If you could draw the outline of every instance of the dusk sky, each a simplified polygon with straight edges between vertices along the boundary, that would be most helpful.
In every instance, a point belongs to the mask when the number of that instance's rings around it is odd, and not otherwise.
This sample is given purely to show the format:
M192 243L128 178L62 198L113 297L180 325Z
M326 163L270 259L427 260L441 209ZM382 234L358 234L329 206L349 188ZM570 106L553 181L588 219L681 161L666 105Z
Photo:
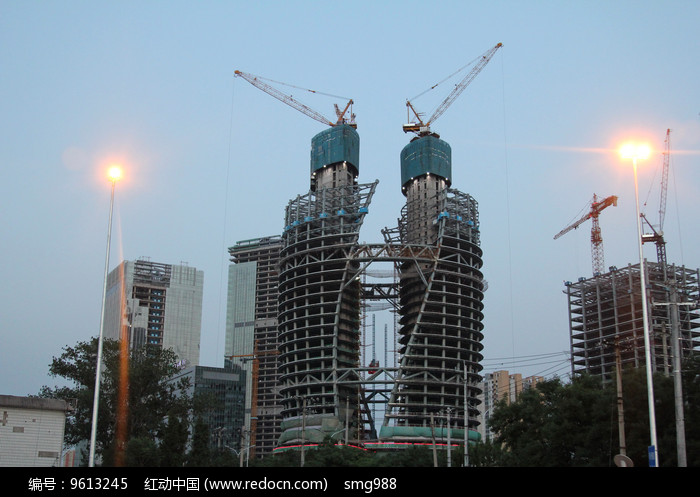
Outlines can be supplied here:
M591 276L590 222L554 241L554 235L584 214L594 194L620 198L600 215L606 267L639 263L632 165L616 152L625 140L646 141L654 151L639 167L640 202L650 221L658 223L662 157L667 128L671 130L671 164L664 229L669 263L700 268L698 216L700 205L700 1L684 1L366 1L65 1L0 0L0 132L2 255L0 394L29 395L57 382L47 374L50 362L63 348L98 335L110 196L106 167L117 162L125 168L125 178L117 184L110 267L141 257L170 264L185 262L204 271L204 302L200 365L223 366L228 248L238 241L282 233L284 209L290 199L308 191L310 139L325 127L233 75L236 69L296 86L279 88L328 117L352 97L360 136L360 182L380 181L360 237L365 242L382 242L381 228L396 226L402 205L399 153L412 137L401 130L408 117L405 103L500 42L504 46L432 128L452 147L453 187L474 196L479 203L485 280L484 373L500 369L529 374L566 376L570 372L568 314L563 282ZM464 72L412 102L428 116ZM645 256L655 262L655 247L645 244Z

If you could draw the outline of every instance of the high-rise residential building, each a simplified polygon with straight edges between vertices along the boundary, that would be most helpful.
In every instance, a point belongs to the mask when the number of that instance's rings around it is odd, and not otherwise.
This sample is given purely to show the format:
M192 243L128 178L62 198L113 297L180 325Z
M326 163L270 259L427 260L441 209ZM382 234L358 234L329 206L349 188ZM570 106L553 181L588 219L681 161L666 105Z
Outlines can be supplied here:
M534 388L539 382L544 381L544 377L540 376L530 376L525 378L519 373L511 373L505 370L500 370L485 374L480 386L482 391L481 398L482 402L481 412L479 417L480 421L478 429L483 441L491 441L494 435L490 427L489 420L497 403L504 401L508 404L516 401L518 396L524 391L530 388Z
M127 337L132 348L146 344L173 350L183 366L199 365L202 312L203 286L203 271L187 265L174 265L155 262L145 259L139 259L134 261L124 261L108 275L105 309L104 334L105 338L118 339L123 336Z
M249 430L253 454L265 455L276 447L280 435L281 409L278 357L278 321L277 317L279 269L279 259L282 243L280 235L240 241L228 249L232 264L229 268L227 315L225 353L227 359L246 370L245 427Z
M589 278L581 278L576 282L566 282L564 291L567 295L572 363L572 373L591 373L609 379L614 377L616 370L616 357L618 353L623 367L646 367L640 275L640 264L620 268L610 267L610 272ZM698 270L668 264L645 262L648 312L652 370L670 375L673 370L673 344L678 342L681 357L687 357L700 347L700 314L697 310L700 291L700 279Z
M233 448L238 451L245 450L250 446L244 427L244 413L246 373L239 367L227 361L225 367L194 366L185 368L171 378L171 381L176 383L185 378L189 380L189 386L186 394L193 398L198 398L208 406L200 413L209 429L210 437L210 448L227 452Z

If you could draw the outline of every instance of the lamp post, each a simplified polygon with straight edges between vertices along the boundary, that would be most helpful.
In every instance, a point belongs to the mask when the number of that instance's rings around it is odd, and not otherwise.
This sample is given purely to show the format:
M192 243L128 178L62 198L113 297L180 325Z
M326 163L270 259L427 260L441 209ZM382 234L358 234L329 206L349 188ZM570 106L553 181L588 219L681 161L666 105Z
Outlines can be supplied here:
M637 235L640 264L640 276L644 339L649 416L651 445L649 454L651 467L658 467L658 449L657 445L652 366L651 357L651 347L647 301L646 279L642 243L642 231L638 189L637 160L649 158L649 147L644 145L628 144L622 147L620 151L622 157L626 159L632 159L634 174Z
M89 467L94 467L97 422L98 418L99 396L101 373L105 307L107 282L110 254L112 222L114 201L115 186L117 181L121 178L122 173L120 168L115 166L110 168L108 172L108 176L111 182L111 191L106 252L101 310L96 369L92 419L91 434L89 454Z

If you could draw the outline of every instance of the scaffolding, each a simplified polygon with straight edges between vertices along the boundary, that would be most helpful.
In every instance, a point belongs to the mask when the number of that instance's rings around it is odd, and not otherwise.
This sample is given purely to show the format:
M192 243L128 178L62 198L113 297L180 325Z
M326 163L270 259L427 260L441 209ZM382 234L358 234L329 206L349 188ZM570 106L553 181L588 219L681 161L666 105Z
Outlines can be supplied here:
M360 262L353 257L363 220L367 213L378 182L363 184L350 183L351 178L342 178L337 186L326 186L322 176L320 182L324 186L290 201L286 209L280 267L279 296L279 350L283 421L280 444L298 443L304 440L319 440L334 435L357 438L363 413L367 408L356 375L352 373L360 364ZM324 173L329 178L347 169L345 164L335 164ZM338 378L344 374L350 376L343 382Z
M396 230L384 230L386 240L402 243L423 241L426 249L434 251L435 257L430 261L421 262L417 259L400 263L400 362L385 417L382 438L394 440L414 440L423 436L427 429L433 428L434 419L446 419L448 408L454 415L453 440L464 431L466 417L470 428L477 427L479 387L483 344L483 293L487 287L480 270L482 263L479 236L478 204L471 196L452 188L435 188L436 194L428 196L409 197ZM439 439L449 438L448 430L441 430L437 435ZM427 189L433 191L432 185L428 184Z
M568 305L572 362L572 373L588 373L602 376L608 379L613 378L616 370L615 357L616 342L620 347L622 366L645 367L645 355L640 276L640 264L620 268L611 267L609 272L589 279L581 278L576 282L565 282ZM650 331L652 370L668 375L673 371L671 332L673 310L677 308L678 326L681 356L686 358L700 346L700 334L696 330L700 326L698 308L700 291L698 270L691 270L673 265L645 262ZM677 296L676 302L671 302L671 289L675 289Z
M424 442L435 430L434 419L454 419L453 424L437 429L440 442L479 437L472 428L478 425L483 329L483 294L487 286L481 272L482 260L477 202L470 196L450 187L451 154L449 145L432 135L413 140L402 152L402 190L407 199L397 226L383 230L384 244L360 244L358 235L378 182L358 185L357 150L360 141L353 130L333 128L312 139L310 190L287 203L280 261L278 325L279 355L283 421L279 445L287 447L321 442L328 438L352 443L412 441ZM369 364L362 364L366 312L380 303L400 317L396 352L399 364L388 368L386 336L384 365L378 365L374 353ZM391 264L394 282L367 281L370 265L377 263ZM374 418L383 403L381 428ZM376 344L375 327L371 344Z

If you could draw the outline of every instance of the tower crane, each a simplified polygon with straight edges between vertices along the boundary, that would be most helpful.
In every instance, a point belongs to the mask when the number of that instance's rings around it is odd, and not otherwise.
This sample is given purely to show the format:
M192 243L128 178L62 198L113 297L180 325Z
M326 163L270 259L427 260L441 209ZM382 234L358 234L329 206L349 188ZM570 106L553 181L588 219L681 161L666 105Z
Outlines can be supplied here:
M613 195L598 201L598 196L594 194L589 211L582 218L565 228L553 237L555 240L572 230L577 228L588 219L592 219L591 238L592 264L594 276L604 272L604 264L603 241L599 221L599 214L606 208L610 206L616 206L618 197Z
M234 77L240 77L247 81L252 85L313 119L329 126L335 126L343 124L347 124L356 129L355 116L350 110L350 117L346 118L348 111L354 103L350 98L343 110L336 104L335 106L336 120L332 121L313 109L299 102L290 95L285 94L276 88L263 81L263 78L237 70L234 70ZM304 90L313 93L320 93L313 90Z
M661 187L659 214L659 224L656 230L643 213L640 215L652 231L652 233L642 235L642 243L653 242L656 244L657 254L657 262L666 266L666 255L665 240L663 234L663 225L665 217L668 179L670 152L670 129L667 129L665 144L665 149L663 155Z
M421 118L421 114L416 111L410 100L406 100L407 112L410 110L418 121L417 123L412 121L403 125L404 132L413 132L421 136L430 134L430 125L445 112L448 108L474 79L489 62L498 49L502 47L502 43L498 43L479 57L477 63L467 75L456 85L452 91L437 108L429 119L425 123ZM436 87L439 83L432 86L428 91Z
M253 447L255 444L257 424L257 408L259 365L259 356L274 355L280 354L278 350L259 351L258 340L255 340L254 345L254 352L251 354L234 355L228 356L229 359L238 358L242 358L243 361L252 361L252 368L251 383L252 387L251 396L251 413L250 432L249 447Z

